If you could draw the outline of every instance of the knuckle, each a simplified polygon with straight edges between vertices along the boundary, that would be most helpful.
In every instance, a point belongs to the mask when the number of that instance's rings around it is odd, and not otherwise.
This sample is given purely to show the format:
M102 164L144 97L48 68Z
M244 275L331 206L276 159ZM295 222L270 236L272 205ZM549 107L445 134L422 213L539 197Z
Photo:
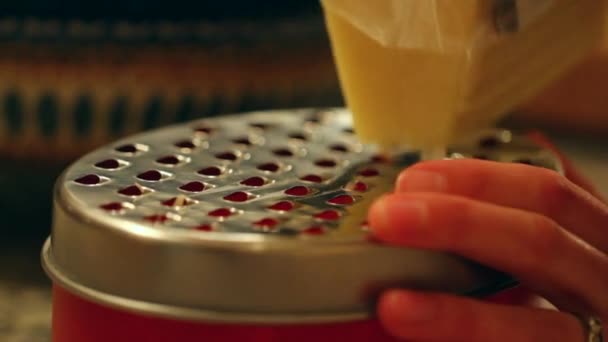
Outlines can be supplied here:
M466 197L484 200L488 197L488 190L493 188L495 180L489 172L485 168L479 167L479 165L474 164L470 166L468 172L468 177L464 179L462 193Z
M487 317L479 304L466 300L457 302L451 309L451 312L458 312L459 314L454 316L454 324L453 331L458 336L462 336L463 340L470 341L483 341L487 336Z
M485 200L492 198L492 189L499 181L498 174L494 166L490 167L489 162L469 159L457 159L453 160L446 160L425 162L413 165L403 172L398 179L398 183L406 179L405 174L412 171L420 171L433 172L441 175L446 179L445 192L463 196L470 198Z
M441 239L446 247L458 252L462 252L470 248L470 244L476 241L476 237L478 230L478 226L475 221L474 216L478 211L475 202L467 200L452 198L447 204L450 206L440 212L449 214L444 216L445 223L441 225Z
M532 267L534 267L540 263L545 263L554 262L557 255L558 255L564 244L564 233L557 223L546 216L538 215L533 215L532 220L532 227L528 230L529 235L525 240L528 245L526 249L529 251L530 255L528 262L532 263Z
M546 214L552 217L561 213L571 205L578 197L577 193L568 180L558 173L548 170L543 170L542 179L542 188L540 192L543 201L545 205L544 210Z

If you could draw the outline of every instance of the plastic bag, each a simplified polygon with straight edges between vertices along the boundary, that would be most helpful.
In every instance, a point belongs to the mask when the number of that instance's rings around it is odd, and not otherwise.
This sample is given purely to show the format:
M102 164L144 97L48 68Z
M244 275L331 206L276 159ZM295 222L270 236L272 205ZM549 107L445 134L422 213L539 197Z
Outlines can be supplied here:
M564 0L321 0L325 10L337 14L365 33L384 47L419 49L448 53L471 49L477 45L493 41L498 35L513 33L524 29L535 22L535 20L554 8Z
M486 129L554 81L581 60L599 41L604 23L606 0L321 0L324 8L336 63L346 101L353 114L355 130L361 140L385 146L412 146L427 148L446 145L462 136Z

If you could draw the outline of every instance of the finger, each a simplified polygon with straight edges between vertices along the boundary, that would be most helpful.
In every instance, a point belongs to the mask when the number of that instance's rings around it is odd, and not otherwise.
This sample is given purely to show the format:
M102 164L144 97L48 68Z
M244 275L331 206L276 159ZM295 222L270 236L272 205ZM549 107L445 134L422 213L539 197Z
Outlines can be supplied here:
M539 132L532 132L528 134L529 138L541 146L550 150L557 155L561 162L564 169L565 176L573 182L599 199L606 203L606 199L602 196L594 185L584 176L579 172L570 159L565 156L545 135Z
M496 304L441 294L420 293L408 291L394 290L383 294L378 305L378 317L385 328L390 334L408 341L420 341L431 342L435 341L472 342L504 341L531 342L543 341L566 342L582 342L584 335L583 327L576 318L568 314L557 311Z
M532 286L560 306L578 304L577 311L593 309L597 312L608 312L608 256L577 238L546 217L522 210L502 207L461 197L432 193L401 193L386 196L373 203L369 213L370 229L374 237L390 244L452 252L514 275L523 282Z
M467 197L504 206L536 212L551 218L564 227L601 250L608 251L608 207L596 198L557 173L546 169L525 165L500 163L468 159L425 162L412 166L401 174L396 184L397 192L439 192Z

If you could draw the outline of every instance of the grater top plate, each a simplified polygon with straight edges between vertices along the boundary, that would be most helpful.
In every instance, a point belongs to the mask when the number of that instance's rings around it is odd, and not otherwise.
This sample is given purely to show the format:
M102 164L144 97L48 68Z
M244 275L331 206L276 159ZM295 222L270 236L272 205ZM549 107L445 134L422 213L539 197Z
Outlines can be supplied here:
M279 113L260 113L199 121L142 134L100 149L84 157L66 171L59 190L64 198L93 219L109 226L162 232L163 238L230 239L230 235L237 234L243 239L244 235L255 234L257 240L262 233L264 238L299 239L309 237L337 240L365 239L364 212L356 213L356 209L382 187L384 180L394 178L396 169L382 160L373 148L359 143L352 132L348 114L337 111L298 111Z
M52 242L44 252L45 267L54 279L82 295L130 310L174 317L227 321L267 322L318 321L368 316L376 292L387 286L406 286L463 293L496 290L511 279L496 272L454 256L440 253L383 246L368 240L365 219L367 210L373 199L390 189L399 171L418 161L418 152L411 150L390 156L382 155L376 147L360 143L353 133L350 113L342 109L305 109L250 113L196 121L139 134L101 148L85 156L66 170L56 186L56 205ZM553 155L506 131L496 131L464 141L449 152L451 157L475 157L509 162L516 161L560 169Z

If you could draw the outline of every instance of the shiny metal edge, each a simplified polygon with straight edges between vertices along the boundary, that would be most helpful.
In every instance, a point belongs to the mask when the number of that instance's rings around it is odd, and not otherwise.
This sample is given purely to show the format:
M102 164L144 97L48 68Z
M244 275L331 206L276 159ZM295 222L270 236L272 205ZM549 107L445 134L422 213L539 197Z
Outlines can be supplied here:
M41 255L41 263L45 272L55 284L84 299L102 305L128 312L164 318L188 321L203 321L211 323L233 323L278 324L282 325L291 324L312 324L356 321L370 318L372 315L367 312L349 312L329 314L256 314L237 313L201 310L197 310L148 302L129 299L106 293L78 283L62 272L54 261L52 254L51 238L47 238L44 244Z
M261 314L257 313L253 314L196 309L192 309L137 300L129 299L97 290L79 283L63 273L53 259L51 238L49 237L44 243L41 254L41 264L45 272L55 286L59 286L76 296L96 304L131 313L161 318L184 321L197 321L209 323L257 324L270 325L278 325L303 324L308 325L317 324L342 323L365 320L375 316L368 311L310 314L294 313ZM490 286L473 290L462 295L473 297L481 297L517 286L518 281L506 275Z
M344 244L330 248L315 244L302 248L289 249L280 243L278 248L267 248L267 243L254 244L248 243L236 249L225 241L213 247L175 244L165 240L153 240L131 236L128 249L120 248L125 241L122 230L111 230L93 225L74 224L71 212L66 212L61 202L56 202L55 224L52 238L45 247L47 258L43 262L50 276L65 287L94 301L133 311L182 319L192 319L225 322L281 323L350 321L370 317L374 299L381 289L393 287L411 287L472 295L497 292L511 281L509 277L458 256L445 253L394 247L368 243ZM51 240L61 253L51 256ZM167 259L173 266L168 268Z

